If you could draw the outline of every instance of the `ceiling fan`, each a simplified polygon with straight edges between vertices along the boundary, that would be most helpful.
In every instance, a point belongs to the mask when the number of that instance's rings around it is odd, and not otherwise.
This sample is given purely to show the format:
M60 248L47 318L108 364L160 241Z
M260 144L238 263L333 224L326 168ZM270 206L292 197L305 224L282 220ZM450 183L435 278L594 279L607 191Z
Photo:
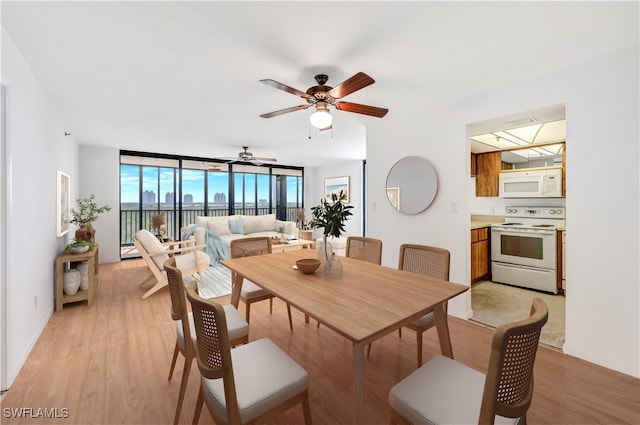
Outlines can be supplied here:
M304 92L270 79L259 80L264 84L290 93L305 99L308 103L259 115L264 118L269 118L315 106L315 111L310 117L311 125L321 130L331 129L332 123L332 117L329 111L329 104L340 110L382 118L387 114L388 109L342 101L340 99L375 82L371 77L363 72L359 72L335 87L326 86L329 76L322 74L315 75L315 79L318 85L311 87Z
M243 146L243 151L238 153L238 157L219 158L221 159L228 160L227 163L238 162L247 162L251 163L255 165L261 165L266 162L277 162L276 158L255 157L252 153L248 151L249 146Z

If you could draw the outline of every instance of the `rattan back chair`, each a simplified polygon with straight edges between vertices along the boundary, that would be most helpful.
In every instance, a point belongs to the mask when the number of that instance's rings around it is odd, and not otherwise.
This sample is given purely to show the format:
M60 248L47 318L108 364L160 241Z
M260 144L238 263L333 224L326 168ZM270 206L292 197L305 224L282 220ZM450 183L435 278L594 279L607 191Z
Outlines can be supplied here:
M403 244L400 248L398 269L431 277L442 280L448 281L450 268L450 253L448 250L432 246L413 244ZM417 366L420 367L422 363L423 333L435 325L435 321L433 312L429 312L424 316L406 326L416 332L417 354ZM444 304L445 313L447 310L447 301ZM402 336L401 329L399 329L399 336Z
M379 239L367 237L353 236L348 236L346 244L345 257L352 258L380 265L382 256L382 241Z
M254 237L235 239L230 244L230 248L231 258L235 258L268 254L272 253L271 239L266 236L262 237ZM245 304L245 318L248 323L250 320L250 310L251 304L257 302L265 300L269 300L270 304L270 314L272 313L273 303L273 295L247 279L244 279L240 296L240 300ZM287 302L287 308L290 330L293 330L292 318L290 305ZM232 273L232 282L235 282L235 273Z
M502 325L495 330L492 340L488 366L486 375L447 357L437 356L405 378L391 389L389 394L390 416L390 424L430 423L437 424L463 423L494 424L497 415L501 417L500 423L526 424L526 414L532 401L534 384L533 371L541 330L548 318L548 309L544 301L538 298L533 298L530 316L526 319Z
M308 373L270 340L265 338L231 349L227 329L227 322L224 307L214 301L201 298L197 293L195 283L190 283L187 289L187 296L192 306L195 329L197 336L197 352L198 364L202 377L194 415L193 424L197 424L200 416L203 403L205 403L215 422L231 424L262 423L273 419L298 403L302 405L305 424L311 425L310 404L308 394ZM242 400L242 406L238 405L238 400Z
M184 357L184 366L178 400L173 424L178 424L192 363L196 355L196 336L194 330L193 316L188 310L182 273L176 266L176 257L171 257L163 264L166 272L171 302L171 315L176 324L176 342L169 373L168 380L171 380L177 360L178 353L182 353ZM231 346L247 343L249 330L248 324L236 309L229 304L223 307L229 320L228 332L231 337Z

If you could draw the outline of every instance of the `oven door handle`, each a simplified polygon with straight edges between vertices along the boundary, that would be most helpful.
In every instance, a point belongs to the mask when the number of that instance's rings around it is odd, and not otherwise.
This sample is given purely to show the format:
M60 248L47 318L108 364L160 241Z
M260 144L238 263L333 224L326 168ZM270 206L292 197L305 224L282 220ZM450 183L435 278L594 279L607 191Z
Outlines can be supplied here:
M508 233L515 236L527 235L537 235L535 234L544 235L552 235L557 232L554 230L537 230L525 229L517 231L510 229L496 228L492 228L492 232Z

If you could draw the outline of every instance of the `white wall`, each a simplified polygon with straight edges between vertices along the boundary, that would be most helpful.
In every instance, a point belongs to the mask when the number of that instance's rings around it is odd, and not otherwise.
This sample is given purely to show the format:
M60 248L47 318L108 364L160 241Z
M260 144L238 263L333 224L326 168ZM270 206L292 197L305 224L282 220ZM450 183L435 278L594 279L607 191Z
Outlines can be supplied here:
M307 220L311 220L311 208L318 205L324 196L324 182L325 178L349 176L350 180L350 200L349 205L354 207L352 210L353 216L349 218L345 224L345 231L343 236L356 235L363 235L362 220L362 215L363 209L362 200L363 172L362 174L363 161L344 161L330 166L320 167L305 167L305 197L304 201L305 209L305 216ZM322 237L322 229L317 229L314 233L315 238Z
M6 179L5 211L6 227L6 296L2 307L6 316L7 384L12 383L53 312L54 306L54 270L55 258L65 247L70 234L57 238L56 219L56 171L61 170L70 175L72 200L77 196L77 189L80 178L78 171L78 149L73 137L63 135L68 129L51 104L47 96L7 34L2 30L2 81L6 86L6 152L2 166Z
M99 263L111 263L120 261L120 224L119 220L120 164L119 150L114 148L80 146L80 174L82 178L79 188L80 197L86 197L94 193L96 203L100 206L107 204L113 209L103 214L92 224L96 232L96 241L99 245Z
M445 104L402 109L404 105L397 105L387 117L368 129L367 155L369 167L369 229L382 237L385 243L384 264L394 265L400 243L413 242L443 246L451 251L451 281L468 284L470 278L469 235L470 193L469 146L464 128L469 124L515 113L560 104L566 104L567 128L567 280L574 287L566 296L566 353L636 377L640 376L639 233L639 96L639 50L637 45L571 68L544 75L536 79ZM438 172L440 187L433 204L427 211L416 216L403 216L386 204L383 177L396 160L409 155L420 155L430 160ZM450 303L450 312L462 318L469 314L469 292ZM414 97L427 98L429 94L412 93ZM450 213L451 202L457 206L457 213ZM388 140L403 140L402 144L390 144Z

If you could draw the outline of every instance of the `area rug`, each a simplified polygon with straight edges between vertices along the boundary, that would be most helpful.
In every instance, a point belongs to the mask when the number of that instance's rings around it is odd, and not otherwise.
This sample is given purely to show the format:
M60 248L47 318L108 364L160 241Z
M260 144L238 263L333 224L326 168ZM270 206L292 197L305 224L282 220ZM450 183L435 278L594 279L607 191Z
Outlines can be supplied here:
M471 286L471 301L473 313L472 320L495 328L499 325L528 317L531 308L532 298L537 297L544 300L549 310L549 318L542 330L539 342L561 350L565 340L565 297L487 281L483 281Z
M231 293L231 273L228 268L219 264L217 264L202 271L200 277L197 274L184 278L185 285L196 280L198 288L198 293L204 298L213 298L228 295Z

